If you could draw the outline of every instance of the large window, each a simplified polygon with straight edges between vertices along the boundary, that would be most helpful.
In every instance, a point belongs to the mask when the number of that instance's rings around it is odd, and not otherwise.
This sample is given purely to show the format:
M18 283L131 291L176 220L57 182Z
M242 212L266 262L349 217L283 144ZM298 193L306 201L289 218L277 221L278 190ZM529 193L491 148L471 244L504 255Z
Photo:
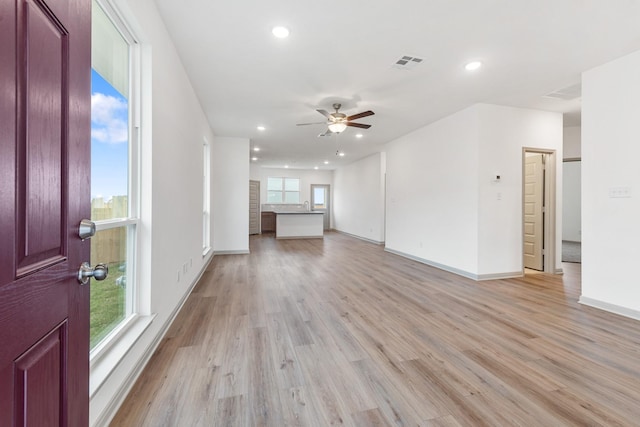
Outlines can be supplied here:
M95 0L92 5L92 84L91 107L91 218L96 224L96 235L91 238L91 264L104 263L109 266L109 276L103 281L92 281L91 288L90 322L90 341L92 350L109 337L135 312L136 278L135 272L138 217L138 173L137 160L138 156L137 97L131 83L135 60L133 53L133 40L116 24Z
M268 177L267 199L269 204L288 203L300 203L300 181L298 178Z

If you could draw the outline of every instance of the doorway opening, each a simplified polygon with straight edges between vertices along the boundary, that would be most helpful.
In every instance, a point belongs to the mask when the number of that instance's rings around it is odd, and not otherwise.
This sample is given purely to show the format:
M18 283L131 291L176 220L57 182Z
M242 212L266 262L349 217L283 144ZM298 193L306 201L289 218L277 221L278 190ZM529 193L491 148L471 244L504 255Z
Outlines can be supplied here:
M556 269L556 208L555 204L556 186L556 154L554 150L523 148L522 227L523 274L544 273L559 273Z
M563 161L563 186L562 245L562 262L581 263L581 158L565 158Z
M326 184L311 184L311 204L310 209L313 211L323 212L323 230L330 230L330 185Z

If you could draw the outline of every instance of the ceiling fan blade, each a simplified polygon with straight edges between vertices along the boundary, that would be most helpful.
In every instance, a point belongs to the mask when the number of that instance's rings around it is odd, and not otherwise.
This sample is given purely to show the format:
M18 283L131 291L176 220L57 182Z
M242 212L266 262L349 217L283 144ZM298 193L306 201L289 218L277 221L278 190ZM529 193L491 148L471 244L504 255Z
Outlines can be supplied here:
M348 116L346 119L347 121L356 120L360 118L361 118L373 115L375 114L374 112L369 110L369 111L362 112L351 116Z
M326 124L326 122L315 122L311 123L304 123L296 124L296 126L314 125L321 124Z
M368 129L372 126L367 124L354 123L350 122L349 122L344 123L348 126L360 128L364 129Z
M329 119L333 118L332 117L326 110L320 109L315 110L318 112Z

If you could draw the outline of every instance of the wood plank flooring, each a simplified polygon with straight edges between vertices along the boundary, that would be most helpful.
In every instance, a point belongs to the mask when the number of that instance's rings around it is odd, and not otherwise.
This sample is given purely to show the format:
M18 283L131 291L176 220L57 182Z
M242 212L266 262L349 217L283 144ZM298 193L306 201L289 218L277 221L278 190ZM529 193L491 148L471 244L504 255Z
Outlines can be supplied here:
M382 247L336 233L328 233L323 240L276 240L270 235L250 237L251 255L216 256L111 424L115 426L430 426L640 426L640 322L579 305L580 264L564 264L564 276L538 274L516 279L476 282L384 252Z

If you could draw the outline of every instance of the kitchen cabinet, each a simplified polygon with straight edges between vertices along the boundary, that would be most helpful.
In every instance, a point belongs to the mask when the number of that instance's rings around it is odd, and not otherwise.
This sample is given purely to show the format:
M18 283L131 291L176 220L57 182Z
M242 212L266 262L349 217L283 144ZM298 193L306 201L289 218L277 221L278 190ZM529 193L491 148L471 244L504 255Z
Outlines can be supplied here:
M261 214L261 233L276 232L276 213L271 211L262 211Z

